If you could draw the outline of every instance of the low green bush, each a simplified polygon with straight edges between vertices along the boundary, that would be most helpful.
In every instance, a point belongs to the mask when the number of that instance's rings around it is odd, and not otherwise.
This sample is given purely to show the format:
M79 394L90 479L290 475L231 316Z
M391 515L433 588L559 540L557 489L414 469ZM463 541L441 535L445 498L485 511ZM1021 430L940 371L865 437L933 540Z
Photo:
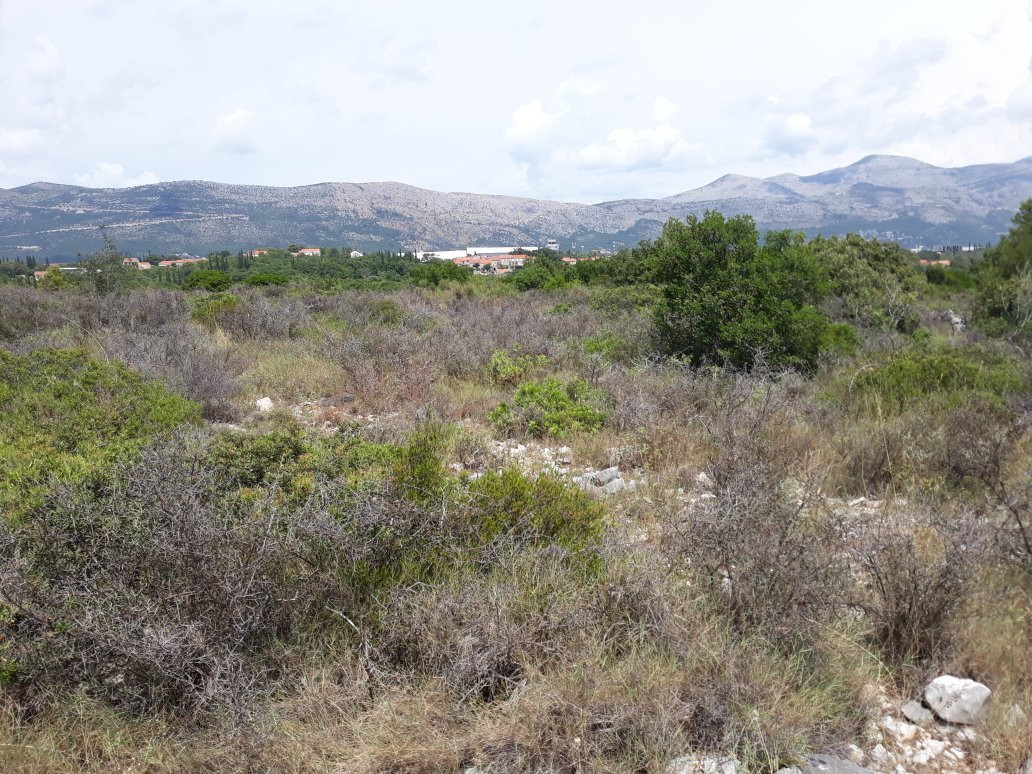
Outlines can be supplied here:
M232 277L227 273L221 270L205 269L199 269L190 273L184 283L184 287L188 289L200 289L212 292L223 292L233 285Z
M426 504L440 501L445 491L446 477L443 461L444 452L448 443L450 428L439 422L431 421L425 423L414 432L407 446L400 448L393 464L392 483L405 497L413 502Z
M979 346L951 347L933 344L926 347L898 351L862 368L853 375L846 386L846 398L856 402L878 401L883 412L895 413L910 407L912 401L934 399L956 406L972 394L988 396L1000 401L1010 394L1028 392L1029 384L1020 364L1007 354Z
M151 437L184 422L197 422L200 418L200 406L168 391L163 385L148 381L119 363L100 362L81 350L39 350L27 355L16 355L0 351L0 512L9 516L25 512L37 503L49 481L77 482L106 471L112 464L128 459Z
M192 303L192 317L206 326L210 329L217 327L220 316L238 307L242 301L238 296L227 293L213 293L213 294L195 299Z
M250 286L271 286L269 285L283 286L289 284L289 279L284 275L276 273L263 273L250 274L246 279L244 283Z
M388 298L381 298L373 301L370 306L369 315L371 320L385 327L393 328L401 325L405 318L404 311L398 303Z
M821 352L834 356L847 356L855 354L859 347L859 339L855 329L847 323L831 323L824 329L819 340L819 348Z
M600 407L602 396L579 379L564 383L554 377L539 381L524 382L517 388L513 404L503 403L489 414L489 419L498 427L509 432L523 431L535 436L552 436L561 437L576 431L596 432L601 428L607 415Z
M505 385L515 385L534 373L546 367L549 363L549 358L544 355L519 354L518 349L512 354L504 350L497 350L491 356L487 369L488 374L494 383Z
M504 535L535 543L556 544L576 552L594 544L602 534L605 522L605 509L584 493L555 476L546 474L531 478L512 468L499 472L489 471L471 484L468 517L480 542L487 542Z
M599 333L583 340L582 345L585 353L591 355L597 355L607 362L613 363L620 362L627 362L633 359L636 353L634 346L623 338L610 334Z
M217 470L224 485L235 487L252 487L276 480L304 455L310 448L303 436L300 427L287 425L258 434L239 432L226 432L216 435L208 450L207 458L210 465Z

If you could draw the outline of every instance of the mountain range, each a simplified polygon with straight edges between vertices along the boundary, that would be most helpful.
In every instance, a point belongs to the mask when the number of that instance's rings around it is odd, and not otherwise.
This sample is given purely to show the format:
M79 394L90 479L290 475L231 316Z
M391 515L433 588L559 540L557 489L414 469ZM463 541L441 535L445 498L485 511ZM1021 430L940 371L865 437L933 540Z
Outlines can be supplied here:
M1007 230L1020 202L1032 196L1032 156L1015 162L944 168L906 157L874 155L844 167L806 176L784 174L764 179L728 174L700 188L659 199L623 199L590 205L496 195L435 192L400 183L325 183L295 187L223 184L203 181L177 181L123 188L93 188L40 182L0 191L0 256L71 257L100 250L102 227L120 249L132 254L212 251L295 244L357 247L361 249L446 249L476 244L539 245L554 237L565 247L607 247L655 237L666 220L717 209L727 215L750 214L762 231L785 228L826 235L854 232L911 247L994 242Z

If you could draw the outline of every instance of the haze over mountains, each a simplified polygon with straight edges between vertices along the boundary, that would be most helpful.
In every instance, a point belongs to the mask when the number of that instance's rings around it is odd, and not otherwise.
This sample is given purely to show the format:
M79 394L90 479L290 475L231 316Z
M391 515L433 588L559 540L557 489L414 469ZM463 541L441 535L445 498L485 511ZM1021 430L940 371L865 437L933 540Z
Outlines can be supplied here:
M100 249L102 227L121 250L131 253L207 252L289 244L353 246L363 249L444 249L484 243L537 245L552 237L560 240L562 247L628 245L656 236L666 219L712 210L753 215L761 230L791 228L811 235L854 233L898 242L906 247L995 242L1007 229L1020 202L1032 195L1032 156L1013 163L941 168L904 156L869 156L849 166L807 176L784 174L764 179L728 174L700 188L659 199L626 199L588 205L494 195L434 192L400 183L326 183L295 187L220 184L202 181L179 181L117 189L100 189L40 182L0 192L0 257L32 253L40 257L66 258Z

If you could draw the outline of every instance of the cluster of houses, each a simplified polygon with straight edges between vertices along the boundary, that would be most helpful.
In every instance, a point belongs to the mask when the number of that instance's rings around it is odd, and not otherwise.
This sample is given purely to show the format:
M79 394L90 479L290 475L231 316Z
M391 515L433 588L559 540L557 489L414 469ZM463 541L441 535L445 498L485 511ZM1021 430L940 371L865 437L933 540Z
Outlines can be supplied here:
M158 261L156 265L161 268L179 268L207 261L209 259L203 257L193 256L184 253L176 255L164 260ZM154 264L152 262L139 259L135 257L125 257L122 262L123 265L136 267L137 269L146 270L153 268Z
M519 252L496 255L469 255L457 257L452 259L455 264L471 268L477 274L503 275L511 273L514 269L523 267L527 261L531 259L531 255ZM597 260L599 256L586 256L580 257L564 256L560 259L567 265L574 265L579 262Z
M169 258L156 263L156 267L167 268L177 268L207 261L209 259L185 254L174 255ZM46 269L34 271L33 276L36 281L42 279L50 269L56 269L62 272L72 273L86 270L81 265L73 264L49 263ZM135 257L127 257L122 258L122 265L142 270L148 270L154 267L154 263Z
M298 249L290 251L291 257L318 257L322 255L322 248L316 247L302 247ZM270 248L260 248L247 251L246 256L254 258L266 255L270 252ZM361 258L364 254L356 249L349 252L349 258Z
M952 261L948 259L933 260L925 259L919 259L918 263L921 266L936 266L949 267L952 265Z

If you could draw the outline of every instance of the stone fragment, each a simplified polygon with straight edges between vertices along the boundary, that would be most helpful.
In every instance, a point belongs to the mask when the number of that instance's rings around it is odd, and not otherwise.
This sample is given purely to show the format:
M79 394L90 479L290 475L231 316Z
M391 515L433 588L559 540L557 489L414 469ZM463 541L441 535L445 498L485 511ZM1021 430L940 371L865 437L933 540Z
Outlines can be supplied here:
M918 702L913 700L904 704L901 708L901 712L905 718L915 725L923 727L928 725L933 722L934 718L933 713Z
M673 759L668 764L665 770L665 774L738 774L743 770L740 763L735 758L714 755L700 754L690 754Z
M801 774L872 774L870 770L856 764L849 760L832 755L821 754L809 756L800 768Z
M980 720L985 710L986 703L991 694L990 689L983 684L973 680L946 675L942 675L929 683L924 692L925 701L938 718L951 723L962 724L974 724Z
M618 467L614 466L593 473L590 477L591 482L597 486L603 486L620 477L620 472Z

